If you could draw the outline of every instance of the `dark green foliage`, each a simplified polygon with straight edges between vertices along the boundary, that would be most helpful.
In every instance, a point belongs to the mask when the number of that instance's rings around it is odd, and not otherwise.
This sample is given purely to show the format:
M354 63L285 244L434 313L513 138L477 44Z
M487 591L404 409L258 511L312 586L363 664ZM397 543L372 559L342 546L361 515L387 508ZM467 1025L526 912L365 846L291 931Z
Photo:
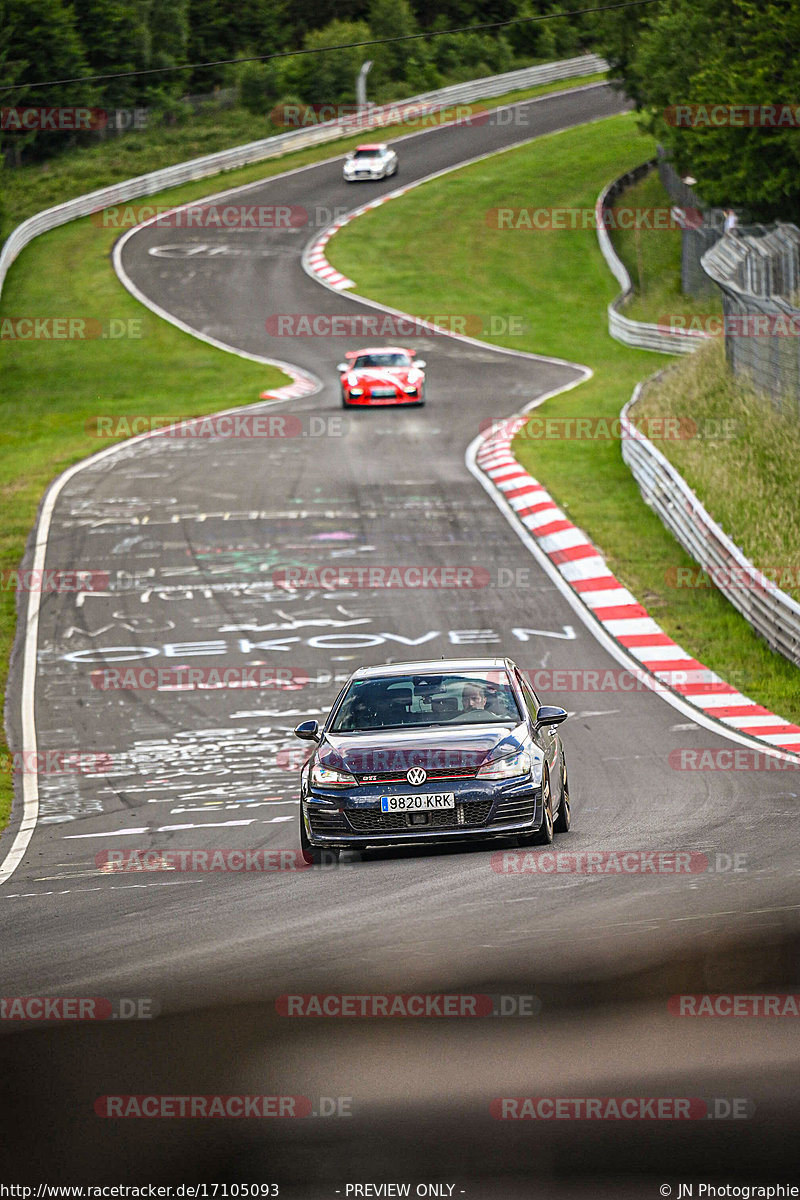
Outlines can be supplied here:
M795 124L772 128L761 125L715 125L677 126L669 110L680 105L797 105L800 94L800 6L790 0L754 4L749 0L665 0L660 4L605 18L604 47L643 114L645 124L671 153L678 171L696 178L698 190L709 205L738 207L750 220L800 220L800 132Z

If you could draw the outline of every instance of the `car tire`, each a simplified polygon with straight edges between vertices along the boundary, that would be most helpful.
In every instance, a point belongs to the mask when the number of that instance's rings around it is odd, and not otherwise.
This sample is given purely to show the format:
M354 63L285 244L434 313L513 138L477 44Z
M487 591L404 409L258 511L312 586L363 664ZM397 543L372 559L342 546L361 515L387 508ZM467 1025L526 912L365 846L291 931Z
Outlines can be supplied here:
M339 848L333 848L312 846L309 842L306 834L302 811L302 801L301 804L299 835L301 854L304 861L308 866L330 865L339 861Z
M517 836L519 846L534 845L549 845L553 842L554 826L552 812L552 799L550 791L549 775L545 769L543 776L543 793L545 801L542 826L531 833Z
M341 404L342 408L346 408L350 407L344 391L342 388L341 395Z
M562 794L558 815L554 823L554 831L557 833L565 833L569 831L571 824L571 817L568 778L566 762L564 758L563 763L563 771Z

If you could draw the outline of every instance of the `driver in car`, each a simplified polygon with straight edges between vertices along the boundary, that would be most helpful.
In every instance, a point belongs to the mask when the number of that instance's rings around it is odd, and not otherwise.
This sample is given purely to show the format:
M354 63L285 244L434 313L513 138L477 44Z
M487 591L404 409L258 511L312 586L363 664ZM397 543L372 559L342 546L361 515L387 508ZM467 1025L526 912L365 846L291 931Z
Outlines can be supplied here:
M487 700L487 695L481 687L475 684L465 684L462 690L462 696L463 710L467 712L475 710L482 710L486 708Z

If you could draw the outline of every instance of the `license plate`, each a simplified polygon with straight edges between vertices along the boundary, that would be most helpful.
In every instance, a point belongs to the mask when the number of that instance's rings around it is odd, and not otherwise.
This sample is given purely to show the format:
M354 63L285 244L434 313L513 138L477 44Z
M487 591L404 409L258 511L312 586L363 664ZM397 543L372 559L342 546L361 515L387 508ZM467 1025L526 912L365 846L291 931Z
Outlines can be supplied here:
M455 808L455 798L454 793L438 793L384 796L381 797L381 812L424 812Z
M373 388L371 394L374 397L387 398L396 396L396 390L391 388Z

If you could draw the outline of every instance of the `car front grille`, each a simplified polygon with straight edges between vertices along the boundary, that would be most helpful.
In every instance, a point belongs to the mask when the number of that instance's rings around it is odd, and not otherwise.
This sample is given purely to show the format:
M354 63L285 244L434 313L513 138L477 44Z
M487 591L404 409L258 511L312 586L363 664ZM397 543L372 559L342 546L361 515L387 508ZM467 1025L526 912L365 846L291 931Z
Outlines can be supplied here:
M370 832L387 832L395 830L427 830L435 828L448 828L473 827L485 823L488 817L492 802L489 800L458 803L455 809L437 810L426 814L429 820L424 824L412 824L407 813L384 813L377 809L346 809L345 813L354 831L361 833Z
M536 797L535 793L501 801L498 805L492 823L511 823L532 822L534 818Z
M355 777L359 783L382 783L407 782L406 771L387 771L368 775L356 773ZM476 774L477 768L460 771L453 768L441 768L427 770L427 780L438 779L451 779L474 778Z

